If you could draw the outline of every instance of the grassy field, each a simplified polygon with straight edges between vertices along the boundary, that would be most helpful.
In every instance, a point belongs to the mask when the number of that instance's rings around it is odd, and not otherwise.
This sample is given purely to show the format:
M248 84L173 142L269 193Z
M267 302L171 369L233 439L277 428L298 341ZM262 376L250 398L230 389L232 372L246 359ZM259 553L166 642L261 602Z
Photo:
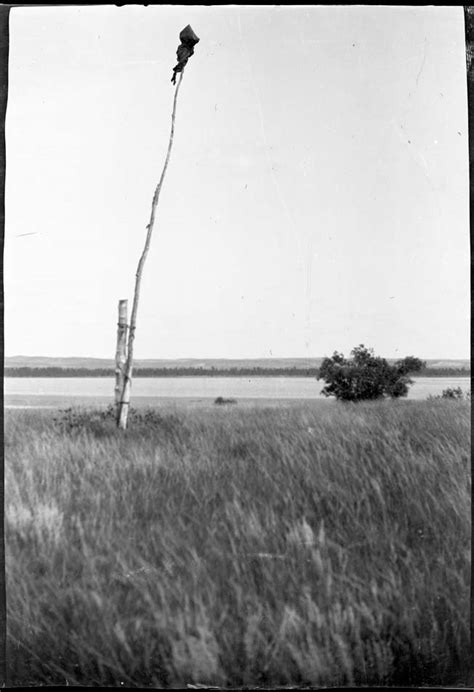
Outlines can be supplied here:
M134 416L128 431L119 435L112 422L93 412L67 414L61 423L52 411L7 411L5 415L5 470L9 685L64 684L173 687L201 684L221 686L442 685L463 684L469 649L470 517L470 405L464 401L388 402L352 405L323 402L280 408L225 407L159 410Z

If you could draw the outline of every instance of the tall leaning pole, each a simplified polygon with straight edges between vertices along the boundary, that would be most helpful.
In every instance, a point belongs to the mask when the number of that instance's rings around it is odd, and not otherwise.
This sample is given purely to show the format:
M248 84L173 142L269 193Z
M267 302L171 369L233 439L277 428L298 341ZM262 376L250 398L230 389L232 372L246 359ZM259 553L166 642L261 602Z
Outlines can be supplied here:
M126 429L130 403L133 363L133 353L140 288L143 270L149 248L155 220L155 216L161 190L169 162L174 137L176 110L178 95L182 80L185 66L194 52L194 46L200 41L189 24L179 33L180 43L177 50L178 63L173 69L172 83L176 85L174 95L171 122L171 128L167 152L162 172L154 193L152 201L150 219L146 228L147 232L144 248L140 257L136 273L134 295L127 340L127 301L119 301L119 315L116 357L116 366L115 397L117 417L117 424L120 429ZM179 72L179 80L175 81Z

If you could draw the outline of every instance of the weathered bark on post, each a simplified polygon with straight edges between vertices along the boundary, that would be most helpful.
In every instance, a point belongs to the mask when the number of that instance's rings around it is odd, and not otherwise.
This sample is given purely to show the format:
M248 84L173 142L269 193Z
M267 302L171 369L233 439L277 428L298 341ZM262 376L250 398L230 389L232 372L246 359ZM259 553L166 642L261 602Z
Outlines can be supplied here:
M122 396L124 380L125 368L127 357L127 332L128 300L120 300L118 306L118 319L117 342L115 361L115 393L116 417L118 423L120 412L120 404Z
M175 90L173 105L171 124L171 129L167 153L161 176L153 196L150 219L147 228L147 233L144 248L138 264L136 275L134 296L128 337L127 352L127 359L125 367L122 394L119 407L118 423L119 429L126 429L130 402L131 386L133 366L133 350L136 326L136 322L141 281L144 264L148 253L155 219L155 213L165 175L168 165L173 142L177 100L179 90L183 76L183 72L181 72Z

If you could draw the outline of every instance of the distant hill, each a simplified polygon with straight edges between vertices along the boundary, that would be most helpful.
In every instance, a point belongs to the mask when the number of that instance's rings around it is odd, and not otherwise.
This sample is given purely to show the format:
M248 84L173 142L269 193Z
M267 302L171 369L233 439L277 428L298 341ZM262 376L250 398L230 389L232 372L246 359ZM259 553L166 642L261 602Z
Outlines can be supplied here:
M150 359L136 360L134 364L135 369L146 368L196 368L226 370L233 368L289 368L307 369L319 367L324 357L316 357L314 358L273 358L251 359L203 359L198 358L176 359ZM99 358L60 357L18 356L5 357L5 367L12 368L44 368L48 367L96 369L113 369L115 364L113 359ZM427 369L435 368L470 369L470 359L427 359ZM396 359L388 359L390 363Z
M229 359L183 358L181 359L139 359L134 361L134 369L149 368L173 369L178 368L196 368L226 370L234 368L291 368L295 367L300 369L319 367L323 358L279 358L257 359ZM113 359L71 357L56 357L14 356L5 358L5 367L14 368L24 367L35 368L55 367L68 368L84 368L90 370L94 369L115 368L115 363Z

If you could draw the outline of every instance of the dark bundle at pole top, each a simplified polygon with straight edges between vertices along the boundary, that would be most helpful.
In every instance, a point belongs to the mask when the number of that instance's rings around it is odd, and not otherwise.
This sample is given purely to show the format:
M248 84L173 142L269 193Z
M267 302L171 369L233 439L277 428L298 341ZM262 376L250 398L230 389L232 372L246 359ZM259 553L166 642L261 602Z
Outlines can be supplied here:
M177 50L178 63L173 69L173 76L171 80L173 84L176 82L176 76L178 72L182 72L189 59L194 53L194 47L200 40L188 24L180 33L179 36L181 42Z

